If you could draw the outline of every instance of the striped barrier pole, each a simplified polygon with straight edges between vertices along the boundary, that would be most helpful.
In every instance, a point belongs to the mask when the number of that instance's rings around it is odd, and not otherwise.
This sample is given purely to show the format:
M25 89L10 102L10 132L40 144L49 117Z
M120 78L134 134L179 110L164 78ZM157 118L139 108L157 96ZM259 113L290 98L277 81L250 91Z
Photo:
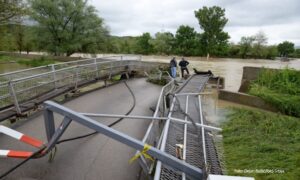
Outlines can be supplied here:
M0 133L2 133L13 138L37 148L42 148L44 145L45 144L41 141L37 139L24 134L17 131L9 128L5 126L1 125L0 126ZM6 150L0 150L0 157L5 157L22 158L26 158L32 155L34 153L32 152L24 151Z

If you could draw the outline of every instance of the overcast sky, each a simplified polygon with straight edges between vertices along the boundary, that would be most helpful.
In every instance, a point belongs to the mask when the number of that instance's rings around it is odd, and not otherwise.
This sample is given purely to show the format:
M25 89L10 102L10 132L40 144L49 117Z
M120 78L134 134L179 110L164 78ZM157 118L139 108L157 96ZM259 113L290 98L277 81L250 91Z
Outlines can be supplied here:
M196 31L201 32L198 22L194 15L194 11L206 6L211 6L216 5L226 9L226 16L229 20L224 30L228 32L231 38L229 41L238 42L242 36L248 36L256 34L258 31L262 31L267 35L269 44L277 44L285 40L291 41L300 47L300 0L110 0L104 1L94 0L90 0L90 4L96 7L101 17L104 18L106 24L109 28L112 35L125 36L138 36L145 32L150 32L153 36L156 32L167 31L175 33L177 28L181 25L188 25L194 27Z

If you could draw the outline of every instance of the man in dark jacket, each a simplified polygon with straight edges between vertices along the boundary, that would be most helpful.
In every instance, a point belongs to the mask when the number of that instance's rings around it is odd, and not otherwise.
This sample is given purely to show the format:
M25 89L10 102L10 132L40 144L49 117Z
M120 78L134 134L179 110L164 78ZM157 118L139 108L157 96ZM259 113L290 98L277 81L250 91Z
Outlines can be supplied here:
M188 60L187 62L183 57L182 59L179 63L179 65L181 68L182 79L184 76L184 71L186 71L189 76L189 71L187 67L189 64Z
M175 58L174 56L170 62L171 74L171 76L174 78L176 78L176 73L177 63Z

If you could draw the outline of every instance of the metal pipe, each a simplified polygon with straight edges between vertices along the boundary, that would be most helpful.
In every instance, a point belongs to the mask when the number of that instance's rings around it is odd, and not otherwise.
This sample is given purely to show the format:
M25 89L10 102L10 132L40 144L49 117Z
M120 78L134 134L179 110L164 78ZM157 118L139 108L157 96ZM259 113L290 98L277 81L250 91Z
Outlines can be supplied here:
M51 66L51 67L53 75L54 87L56 90L57 88L57 81L56 74L56 70L54 65Z
M206 168L207 166L206 150L205 135L205 131L203 126L201 129L202 135L202 139L203 153L205 164ZM203 119L202 106L201 100L201 96L198 96L199 109L199 113L201 125L204 125Z
M173 97L172 106L171 104L170 112L168 116L168 119L165 124L164 128L164 132L162 140L162 144L161 145L160 150L164 152L165 151L165 147L167 139L168 132L170 123L170 119L169 118L171 117L173 110L176 99L177 98ZM162 164L160 160L159 162L158 160L155 173L154 180L158 180L160 178L161 168Z
M104 114L86 113L78 113L89 117L98 117L115 118L124 118L137 119L154 120L170 120L176 123L191 125L193 124L192 122L172 117L157 117L143 116L125 115L108 114ZM222 129L220 128L215 127L198 123L195 123L197 127L202 127L209 130L222 131Z
M179 93L174 95L177 96L182 96L193 95L197 96L202 95L211 95L214 93L208 92L201 92L199 93Z
M128 115L124 115L110 114L103 114L87 113L78 113L89 117L98 117L115 118L122 118L139 119L156 120L166 120L169 119L164 117L160 117L142 116Z
M8 83L9 89L9 91L15 106L16 111L19 115L20 114L22 113L20 108L18 100L13 86L12 82L10 82Z
M148 127L146 132L142 140L143 143L145 143L153 127L154 123L154 118L156 119L160 119L156 116L158 116L159 109L162 97L163 97L164 90L165 88L173 83L173 81L170 82L163 87L160 93L157 103L155 111L153 115L152 120L149 126ZM142 155L141 158L139 160L140 164L143 168L144 171L148 171L145 173L149 173L149 168L146 163L146 162ZM138 150L135 154L139 153L139 152ZM159 141L158 145L160 143ZM161 141L161 138L160 139Z
M56 143L56 141L52 141L53 138L57 138L58 134L60 136L60 132L65 131L62 129L66 129L69 122L68 120L72 120L77 122L82 125L94 130L102 134L129 146L140 151L145 149L146 144L123 133L111 128L85 116L79 114L74 111L63 106L53 102L48 101L44 103L46 111L55 112L65 117L65 121L63 122L64 126L60 128L59 132L53 134L49 142ZM202 179L203 174L202 170L198 168L180 160L164 152L153 147L150 147L147 153L151 156L158 159L162 162L171 167L177 170L184 172L194 179ZM54 126L53 121L50 120L47 125ZM48 148L52 144L47 144ZM44 114L47 116L47 113ZM47 149L50 150L52 149Z
M33 78L42 76L52 74L50 73L54 73L51 71L49 72L39 74L26 77L18 78L20 79L11 80L14 82L16 82L29 79L33 79ZM95 64L93 63L90 64L78 65L73 66L60 69L59 69L54 72L59 72L71 69L74 69L80 67L94 66ZM111 62L112 61L107 61L105 62L100 62L96 64L100 64Z
M186 156L187 140L187 124L184 124L184 135L183 150L183 161L186 161ZM189 95L186 96L186 101L185 116L185 122L187 122L188 105L189 101ZM185 180L186 178L186 177L185 173L182 173L182 180Z
M0 76L5 76L14 74L23 72L30 71L38 69L41 69L49 66L40 66L38 67L37 67L26 69L15 71L6 73L0 74Z

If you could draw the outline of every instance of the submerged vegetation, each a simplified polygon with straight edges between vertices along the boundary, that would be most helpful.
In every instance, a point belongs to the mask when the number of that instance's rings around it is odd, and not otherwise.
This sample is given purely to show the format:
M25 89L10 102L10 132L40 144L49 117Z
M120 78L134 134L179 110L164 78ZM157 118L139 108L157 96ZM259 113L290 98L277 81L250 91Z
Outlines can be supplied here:
M257 80L253 82L249 91L250 94L260 97L271 104L277 107L282 113L293 116L300 117L300 71L295 70L287 68L283 70L270 70L264 69L260 74Z
M229 121L223 124L223 140L225 152L226 169L230 175L235 175L252 176L256 179L295 179L300 176L300 118L290 117L272 113L251 110L239 109L233 109L233 112L228 117Z

